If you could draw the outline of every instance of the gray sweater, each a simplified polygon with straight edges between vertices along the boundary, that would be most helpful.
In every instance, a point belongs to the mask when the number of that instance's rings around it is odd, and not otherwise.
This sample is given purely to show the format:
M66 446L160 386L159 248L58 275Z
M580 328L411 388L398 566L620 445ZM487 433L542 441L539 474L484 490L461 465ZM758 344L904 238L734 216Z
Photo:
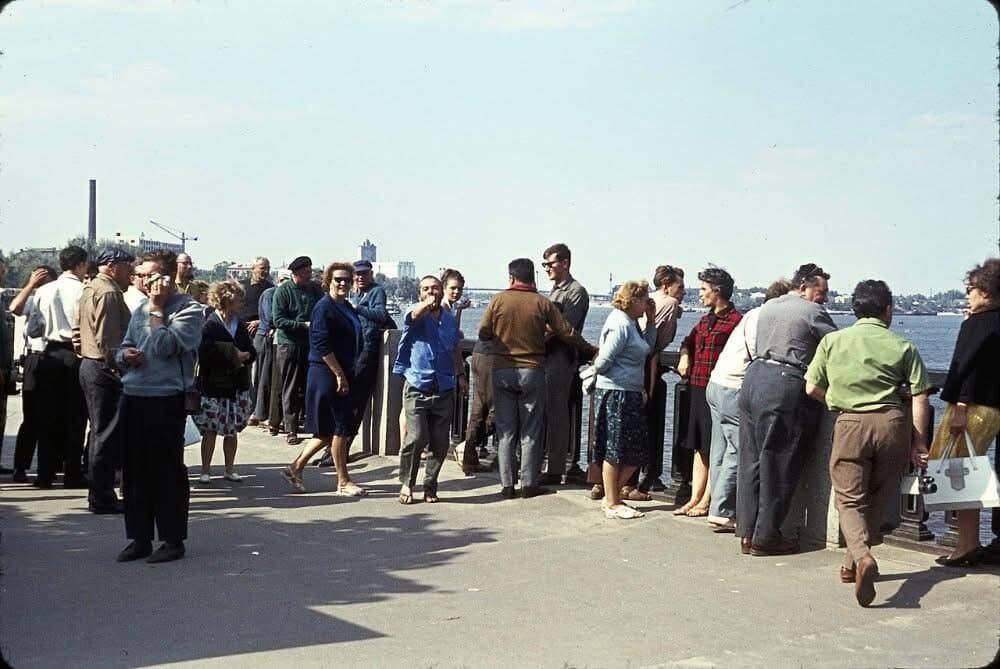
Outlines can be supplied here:
M642 392L644 388L644 373L647 357L655 344L656 334L655 323L648 324L645 332L640 332L638 324L623 311L616 308L611 312L602 328L599 353L594 361L594 367L597 373L596 387L602 389Z
M143 302L131 317L126 334L116 355L117 363L125 372L122 378L125 394L142 397L156 397L173 395L184 392L193 386L196 355L201 339L204 319L202 306L189 295L178 293L170 298L163 310L165 319L164 326L152 331L149 326L149 301ZM124 351L129 348L137 348L145 353L144 364L138 367L130 367L124 361Z

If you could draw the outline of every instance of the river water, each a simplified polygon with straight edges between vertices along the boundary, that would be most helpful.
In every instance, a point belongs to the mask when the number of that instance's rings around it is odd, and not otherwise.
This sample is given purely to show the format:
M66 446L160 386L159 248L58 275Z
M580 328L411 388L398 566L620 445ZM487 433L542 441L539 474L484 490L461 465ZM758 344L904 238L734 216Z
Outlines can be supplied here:
M926 366L932 370L947 371L962 320L962 316L915 316L897 315L891 326L892 330L915 344ZM612 308L608 307L591 306L585 324L583 335L589 341L596 343L604 322ZM676 351L685 337L703 315L699 312L687 312L678 322L677 335L667 351ZM475 337L476 329L483 312L481 308L466 310L462 316L462 325L467 337ZM669 408L664 445L665 472L669 472L673 439L671 412ZM943 531L943 512L932 513L927 525L938 537ZM993 537L990 527L990 511L984 511L981 526L982 541L989 542ZM833 319L839 329L848 327L856 321L853 315L834 314ZM673 407L673 387L679 377L671 372L666 377L668 384L667 407ZM931 397L936 425L944 409L944 404L936 395ZM993 462L995 445L988 454ZM582 448L582 458L586 459L586 444ZM583 412L586 417L586 398ZM586 463L580 462L585 469Z

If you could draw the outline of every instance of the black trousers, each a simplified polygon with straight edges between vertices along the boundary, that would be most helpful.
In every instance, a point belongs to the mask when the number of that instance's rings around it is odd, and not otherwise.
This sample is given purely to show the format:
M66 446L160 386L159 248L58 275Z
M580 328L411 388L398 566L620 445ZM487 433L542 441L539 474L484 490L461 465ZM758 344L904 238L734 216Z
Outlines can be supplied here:
M117 500L114 488L116 470L121 466L121 452L120 403L122 395L122 385L118 376L108 369L103 361L83 359L80 366L80 384L86 401L90 423L88 455L88 474L90 482L89 503L98 506L113 505Z
M27 471L31 465L39 438L41 421L38 413L37 378L38 368L43 355L39 352L28 352L25 357L23 365L21 394L22 400L22 421L17 434L14 458L14 466L16 470Z
M781 538L781 528L800 477L805 454L814 439L822 408L819 403L805 395L802 372L793 368L770 364L757 360L749 365L739 397L740 419L740 443L736 522L738 535L763 543Z
M495 432L495 412L493 400L492 361L489 356L474 352L470 359L470 369L472 377L472 395L463 456L463 467L474 467L479 465L478 450L487 444L489 435Z
M352 428L352 432L356 434L359 430L364 418L365 413L371 402L377 381L380 353L367 351L363 353L356 370L355 376L351 386L351 395L354 400L354 420Z
M272 367L273 335L266 335L259 333L254 337L254 345L257 355L254 365L254 383L253 394L255 405L253 414L258 420L267 421L269 416L270 399L272 382Z
M277 353L277 345L272 343L271 354L270 358L271 362L271 366L270 389L268 403L268 423L271 428L276 430L282 426L281 379Z
M156 397L138 397L124 394L121 404L124 452L123 465L123 488L126 534L129 539L142 542L154 539L154 526L161 541L175 543L187 539L190 489L183 457L185 420L184 394Z
M665 405L667 394L667 383L658 375L654 382L652 396L648 399L646 417L648 437L647 444L647 463L642 469L642 475L640 480L637 473L631 478L638 481L638 488L646 493L654 487L662 487L663 462L665 423L666 410ZM636 485L631 480L629 484Z
M41 358L37 372L37 390L38 412L40 429L39 434L37 480L43 483L52 483L58 462L63 462L64 481L69 482L79 482L83 477L83 452L86 422L86 406L79 380L80 360L70 346L50 343Z
M296 433L301 422L304 402L304 395L308 365L308 345L278 343L277 348L277 357L281 387L281 402L284 426L287 432Z

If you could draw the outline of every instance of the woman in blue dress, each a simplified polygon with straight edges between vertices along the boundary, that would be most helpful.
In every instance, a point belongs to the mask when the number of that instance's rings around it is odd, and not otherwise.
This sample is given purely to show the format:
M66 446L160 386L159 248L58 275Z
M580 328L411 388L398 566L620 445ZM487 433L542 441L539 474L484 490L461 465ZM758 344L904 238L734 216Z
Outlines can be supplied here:
M348 446L357 429L354 413L355 398L351 392L357 362L363 346L361 322L348 298L353 280L353 264L337 262L328 265L323 274L322 285L327 294L314 306L309 324L309 363L305 393L306 431L314 434L294 461L282 470L282 475L296 492L306 492L301 475L311 457L330 446L338 478L337 495L362 497L367 491L351 481L347 466Z

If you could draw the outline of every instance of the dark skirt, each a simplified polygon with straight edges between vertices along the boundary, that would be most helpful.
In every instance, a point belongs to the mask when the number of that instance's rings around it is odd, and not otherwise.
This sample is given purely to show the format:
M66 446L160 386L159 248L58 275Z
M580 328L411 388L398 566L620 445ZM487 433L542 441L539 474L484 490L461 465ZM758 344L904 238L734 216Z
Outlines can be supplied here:
M607 462L614 465L641 466L647 462L648 448L647 449L648 432L641 392L602 389L598 388L593 395L596 431L593 456L595 462Z
M687 437L683 445L689 449L699 451L706 455L710 452L712 425L711 413L706 396L706 387L696 386L692 384L689 386L690 408Z
M305 431L319 437L339 436L344 437L352 437L356 434L358 427L354 418L355 414L353 393L343 396L337 394L337 385L335 377L327 365L323 362L318 363L310 361L308 367L305 397L305 408L306 414Z

